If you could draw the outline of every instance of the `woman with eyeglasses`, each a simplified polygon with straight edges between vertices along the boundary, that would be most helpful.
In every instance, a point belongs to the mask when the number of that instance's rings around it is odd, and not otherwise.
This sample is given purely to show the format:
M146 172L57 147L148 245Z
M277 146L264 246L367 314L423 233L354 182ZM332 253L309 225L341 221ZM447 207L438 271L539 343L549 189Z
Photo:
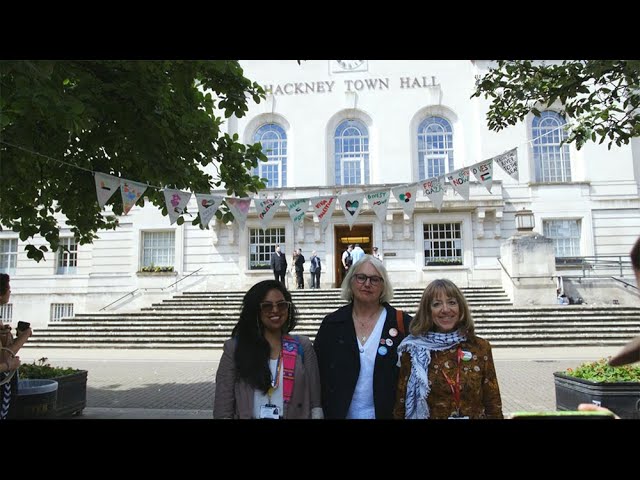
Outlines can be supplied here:
M473 319L466 299L458 287L448 279L439 279L431 282L424 291L418 309L409 330L410 334L401 343L398 349L400 353L400 372L393 417L403 419L458 419L503 418L501 397L489 342L475 335Z
M314 346L318 359L322 392L322 406L326 418L351 419L391 419L395 400L398 374L397 360L397 348L411 319L409 315L392 307L389 302L393 297L393 289L386 270L381 261L370 255L365 255L349 269L342 283L342 298L350 302L324 318L314 341Z
M244 297L240 317L232 332L232 337L224 343L223 353L217 370L213 414L213 418L256 419L300 419L323 418L320 400L320 385L316 354L308 337L290 334L297 324L297 312L290 293L281 282L274 280L264 280L251 287Z

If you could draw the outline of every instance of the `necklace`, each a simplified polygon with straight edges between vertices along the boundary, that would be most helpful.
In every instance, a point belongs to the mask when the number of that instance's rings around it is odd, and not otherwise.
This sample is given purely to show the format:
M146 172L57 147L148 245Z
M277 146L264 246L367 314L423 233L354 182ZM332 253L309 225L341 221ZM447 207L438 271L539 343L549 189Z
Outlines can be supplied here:
M365 321L361 320L355 313L356 312L352 312L352 316L355 322L360 325L361 331L365 332L368 330L368 326L367 326ZM364 334L360 335L359 337L357 331L356 334L363 345L365 343L371 332ZM371 319L375 317L376 316L374 314L374 317L365 317L366 320L366 318ZM379 313L375 313L378 315L379 317Z

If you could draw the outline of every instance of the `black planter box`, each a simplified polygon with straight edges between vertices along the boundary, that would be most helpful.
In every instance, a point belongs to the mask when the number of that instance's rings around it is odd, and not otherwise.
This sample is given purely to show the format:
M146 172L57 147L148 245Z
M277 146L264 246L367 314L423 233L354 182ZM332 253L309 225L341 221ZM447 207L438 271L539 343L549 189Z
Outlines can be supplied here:
M570 376L556 371L554 377L557 410L576 410L580 403L594 403L594 400L598 404L611 410L621 418L630 419L640 419L640 382L596 382Z
M67 417L81 414L86 405L87 370L80 370L73 374L51 378L58 382L57 397L55 415L57 417Z

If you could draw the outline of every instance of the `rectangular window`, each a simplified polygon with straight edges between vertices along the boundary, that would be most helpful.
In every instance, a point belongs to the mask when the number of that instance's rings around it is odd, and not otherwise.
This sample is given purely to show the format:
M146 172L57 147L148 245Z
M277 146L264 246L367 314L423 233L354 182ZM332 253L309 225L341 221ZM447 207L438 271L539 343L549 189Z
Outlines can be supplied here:
M50 322L56 322L61 321L65 317L74 317L74 308L73 303L52 303L51 305Z
M11 274L15 273L16 266L17 262L17 238L12 239L4 239L0 240L0 273L6 273Z
M270 269L270 262L271 256L275 251L276 245L285 245L285 228L270 228L265 230L252 228L250 231L250 253L249 257L250 261L250 270Z
M174 266L175 252L175 231L142 231L142 258L141 267L165 267Z
M65 238L60 238L60 245L57 254L57 268L56 273L61 275L68 274L75 274L77 267L77 245L75 239L70 237Z
M462 252L461 223L446 223L442 224L424 224L424 257L425 266L443 266L462 265Z
M3 323L10 323L12 319L12 312L13 308L11 303L7 303L9 304L0 305L0 319L2 319Z
M543 223L543 235L553 240L554 244L556 257L573 257L580 256L580 220L545 220Z

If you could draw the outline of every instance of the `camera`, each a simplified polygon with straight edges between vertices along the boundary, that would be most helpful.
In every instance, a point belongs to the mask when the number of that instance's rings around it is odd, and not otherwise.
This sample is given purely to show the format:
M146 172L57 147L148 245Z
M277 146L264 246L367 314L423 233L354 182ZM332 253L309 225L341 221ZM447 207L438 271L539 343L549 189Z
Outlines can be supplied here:
M25 330L29 328L30 327L30 323L28 322L20 321L17 323L16 330L18 332L20 332Z

